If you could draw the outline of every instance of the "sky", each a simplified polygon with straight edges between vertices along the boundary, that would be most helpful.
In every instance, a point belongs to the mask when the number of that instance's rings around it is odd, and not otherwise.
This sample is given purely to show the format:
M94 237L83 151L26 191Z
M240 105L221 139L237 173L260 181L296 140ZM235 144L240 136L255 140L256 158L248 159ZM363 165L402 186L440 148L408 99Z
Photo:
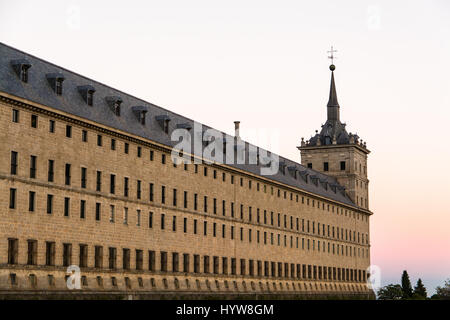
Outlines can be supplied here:
M48 1L0 0L0 41L19 49L230 134L234 131L233 121L241 120L241 137L293 160L300 161L298 146L302 137L309 138L325 122L330 78L328 51L332 44L337 51L335 78L342 121L347 123L347 131L359 134L371 151L368 165L371 219L371 263L380 268L382 284L400 283L402 270L407 270L414 285L420 276L430 294L450 276L450 184L448 132L450 121L450 2L445 0L375 1L356 0L332 1L243 0L85 1ZM276 142L263 136L277 137Z

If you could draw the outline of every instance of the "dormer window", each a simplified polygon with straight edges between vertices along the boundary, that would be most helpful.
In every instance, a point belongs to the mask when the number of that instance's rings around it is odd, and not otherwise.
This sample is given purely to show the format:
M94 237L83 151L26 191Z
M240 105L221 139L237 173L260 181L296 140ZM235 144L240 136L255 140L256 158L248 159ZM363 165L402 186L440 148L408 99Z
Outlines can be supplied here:
M27 83L28 81L28 68L24 65L22 65L21 68L20 75L21 81Z
M115 115L118 116L120 116L120 106L121 102L119 101L115 101L113 106Z
M62 81L61 79L57 79L55 85L55 91L57 95L62 95Z
M164 132L168 134L169 132L169 123L171 119L170 118L168 115L159 115L161 116L157 116L156 119L160 125Z
M89 106L93 106L93 97L95 90L95 88L89 85L84 85L86 86L79 86L78 89L83 99L86 103Z
M106 101L116 116L120 116L121 112L121 106L122 100L120 97L116 96L108 96L110 97L106 97Z
M146 115L148 108L144 106L135 106L133 107L132 108L133 112L135 113L137 117L139 122L143 125L145 125Z
M52 74L47 74L47 80L48 80L50 85L54 91L57 95L62 95L63 88L62 84L64 80L65 79L63 75L59 73L50 73Z
M25 59L19 59L15 60L12 60L11 63L15 71L19 78L22 82L27 83L28 81L28 70L31 66L31 64Z

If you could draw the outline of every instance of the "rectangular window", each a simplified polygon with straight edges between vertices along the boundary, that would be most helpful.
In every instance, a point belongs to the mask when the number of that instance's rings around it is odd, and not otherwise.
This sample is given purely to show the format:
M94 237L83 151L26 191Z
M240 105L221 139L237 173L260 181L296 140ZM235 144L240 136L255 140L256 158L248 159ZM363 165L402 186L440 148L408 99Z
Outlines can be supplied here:
M30 178L36 178L36 167L37 157L32 155L30 158Z
M116 150L116 140L115 139L111 139L111 146L110 144L111 150Z
M139 226L141 225L141 210L137 210L136 225Z
M224 274L228 274L228 258L226 257L222 257L222 273Z
M139 145L137 148L137 157L141 157L142 153L142 149Z
M173 206L177 206L177 189L173 189Z
M162 164L165 164L166 162L166 155L164 154L162 154L162 156L161 160Z
M155 251L150 250L148 251L149 255L149 259L148 263L149 271L155 271Z
M50 133L54 133L55 131L55 121L53 120L49 120L49 131Z
M345 161L341 161L340 164L340 169L341 171L345 171L346 169L346 162Z
M160 255L161 261L161 266L160 270L163 272L167 272L167 252L161 251Z
M154 185L155 184L151 183L149 185L149 201L154 201Z
M312 163L308 163L307 166L309 169L312 169Z
M153 212L149 212L149 228L153 228Z
M95 252L94 267L97 268L103 268L103 247L101 246L95 246Z
M54 180L54 160L49 160L48 163L48 180L49 182L53 182Z
M197 219L194 219L194 234L197 234Z
M187 197L188 199L187 191L184 191L184 197L183 202L184 208L187 208L188 205L187 200L188 202Z
M98 146L102 146L102 135L97 135L97 144Z
M70 266L72 263L72 244L66 243L64 243L63 246L63 266Z
M324 171L328 171L329 169L329 163L328 162L324 162L323 165Z
M66 197L64 199L64 216L67 216L68 217L70 213L69 210L70 212L70 198Z
M12 109L12 121L16 123L20 122L19 121L19 110L15 109Z
M115 193L115 176L114 174L110 174L110 193L113 194Z
M153 161L154 159L154 151L152 150L150 150L150 161Z
M127 225L128 223L128 208L126 207L124 207L123 223L123 224Z
M130 178L126 177L124 179L124 196L127 197L128 197L129 193L129 179Z
M86 188L87 182L87 169L82 167L81 170L81 188Z
M27 262L28 265L36 265L37 263L37 241L35 240L28 240L27 243L28 243Z
M165 186L161 186L161 203L164 204L165 204Z
M16 207L16 194L17 192L15 188L10 188L10 199L9 208L11 209L15 209Z
M34 191L30 191L29 194L29 210L30 212L34 212L35 208L35 193Z
M141 199L141 181L139 180L137 180L137 199Z
M80 218L83 219L85 218L86 205L86 201L84 200L80 200Z
M187 218L184 218L183 221L183 229L184 233L187 233Z
M53 195L49 194L47 196L47 214L52 214L53 210Z
M195 254L194 257L194 273L199 273L200 271L200 256Z
M161 214L161 229L164 230L165 228L165 214Z
M15 151L11 151L11 168L10 172L12 175L16 175L18 170L17 171L18 165L18 153Z
M72 126L68 125L66 125L66 137L71 138L72 136Z
M37 115L31 115L31 127L33 128L37 128L38 123L38 119Z
M101 191L101 177L102 173L101 171L97 171L96 176L96 191Z
M101 217L101 203L96 203L96 212L95 217L96 221L100 221Z
M179 270L179 254L175 252L173 252L172 255L172 271L174 272L178 272Z
M9 240L8 238L8 264L17 264L18 262L18 239L14 239L10 238Z
M115 207L114 205L110 205L110 216L109 221L112 223L116 222L115 221Z
M65 165L65 183L66 185L70 185L71 183L71 164L67 163Z
M113 247L109 247L109 269L116 269L117 263L117 249Z
M136 270L142 270L143 268L143 250L136 249Z
M197 210L198 206L197 199L198 199L198 195L196 194L194 194L194 210Z
M46 265L49 266L54 266L55 264L55 242L48 242L47 240L46 245Z
M204 212L207 213L208 212L208 208L207 205L208 201L207 196L204 196Z
M176 231L176 216L173 216L172 227L172 231Z
M124 153L127 154L129 153L129 144L128 143L124 143Z
M183 254L183 272L188 273L190 268L189 267L189 254Z
M87 142L88 139L87 136L88 135L87 130L82 130L82 142Z
M123 255L122 260L123 264L122 266L124 270L126 270L130 269L130 249L126 248L123 248Z

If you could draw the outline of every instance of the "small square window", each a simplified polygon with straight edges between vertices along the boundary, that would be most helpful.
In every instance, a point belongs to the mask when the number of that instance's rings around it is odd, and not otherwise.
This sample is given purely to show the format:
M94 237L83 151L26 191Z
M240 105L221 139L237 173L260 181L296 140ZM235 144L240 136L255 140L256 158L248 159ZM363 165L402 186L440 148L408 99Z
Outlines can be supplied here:
M308 163L307 166L309 169L312 169L312 163Z

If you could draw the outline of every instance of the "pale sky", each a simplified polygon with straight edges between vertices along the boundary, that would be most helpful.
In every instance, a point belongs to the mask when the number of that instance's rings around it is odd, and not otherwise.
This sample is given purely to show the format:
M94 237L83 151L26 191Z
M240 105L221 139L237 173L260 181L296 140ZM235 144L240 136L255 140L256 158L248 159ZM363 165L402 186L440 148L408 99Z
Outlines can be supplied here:
M335 77L342 118L350 132L357 132L372 152L369 156L370 208L374 213L371 219L371 262L381 268L383 284L400 282L402 269L407 269L414 284L420 276L430 293L450 275L450 212L448 201L450 194L450 148L447 141L450 120L450 2L445 0L411 1L234 1L193 0L135 1L23 1L0 0L0 41L66 68L231 134L234 120L241 120L241 136L299 162L298 146L302 137L308 138L325 122L330 76L327 52L332 44L337 50ZM278 146L272 146L251 136L250 130L265 131L279 137Z

